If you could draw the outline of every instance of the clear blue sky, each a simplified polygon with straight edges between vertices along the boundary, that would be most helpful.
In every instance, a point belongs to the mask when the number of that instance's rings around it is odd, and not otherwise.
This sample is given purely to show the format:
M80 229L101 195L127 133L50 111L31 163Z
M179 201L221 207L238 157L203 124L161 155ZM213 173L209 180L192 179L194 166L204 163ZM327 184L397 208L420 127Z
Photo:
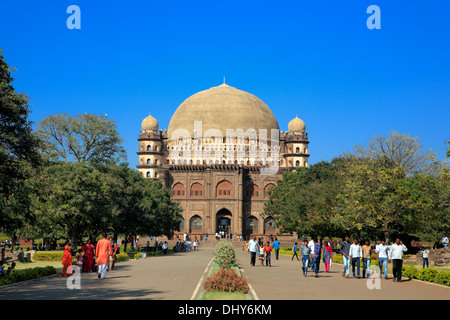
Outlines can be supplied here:
M444 141L450 137L450 1L444 0L314 0L267 1L263 0L222 1L218 0L123 1L83 0L22 0L18 1L3 1L0 5L0 44L8 64L18 69L13 74L17 91L27 92L31 99L31 120L37 124L43 117L58 113L86 113L106 114L115 121L125 144L131 168L137 164L138 136L142 120L150 113L158 119L161 128L167 128L171 117L178 106L192 94L221 84L225 75L227 84L258 96L269 106L278 120L281 130L286 130L288 123L296 114L305 121L310 139L310 165L353 150L354 144L364 144L373 134L386 134L392 129L422 138L425 149L434 149L442 160L445 150ZM81 8L81 30L70 30L66 27L67 7L73 4ZM366 8L373 3L381 8L381 30L368 30Z

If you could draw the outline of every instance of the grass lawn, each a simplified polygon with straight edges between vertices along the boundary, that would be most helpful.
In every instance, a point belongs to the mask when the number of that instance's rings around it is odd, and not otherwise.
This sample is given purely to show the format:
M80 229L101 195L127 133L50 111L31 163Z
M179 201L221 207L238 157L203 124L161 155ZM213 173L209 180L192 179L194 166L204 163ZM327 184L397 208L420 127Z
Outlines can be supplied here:
M23 263L18 261L15 261L16 265L14 270L21 270L30 268L51 266L55 268L58 274L62 271L62 265L61 261L40 261ZM7 268L11 266L10 262L9 262L3 265L5 272Z
M218 291L212 290L214 291L205 292L203 295L202 300L246 300L247 298L245 293L241 292L224 292Z

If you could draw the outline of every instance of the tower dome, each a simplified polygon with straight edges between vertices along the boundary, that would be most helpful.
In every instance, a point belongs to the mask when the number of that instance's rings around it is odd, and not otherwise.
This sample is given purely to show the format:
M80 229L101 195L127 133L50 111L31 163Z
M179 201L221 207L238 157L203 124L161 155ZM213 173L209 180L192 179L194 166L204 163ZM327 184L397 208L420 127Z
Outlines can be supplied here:
M305 122L296 116L296 117L289 122L288 126L288 130L290 133L299 132L305 132L306 128Z
M142 122L141 129L144 131L158 131L159 125L158 121L152 116L150 114L149 116L145 118Z

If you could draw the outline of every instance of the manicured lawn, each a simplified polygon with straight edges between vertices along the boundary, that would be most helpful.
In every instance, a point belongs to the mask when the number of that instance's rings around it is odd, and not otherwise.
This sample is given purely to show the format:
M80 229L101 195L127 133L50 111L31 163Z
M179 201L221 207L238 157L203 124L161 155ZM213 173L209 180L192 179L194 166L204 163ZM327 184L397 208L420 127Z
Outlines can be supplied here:
M58 274L62 271L62 265L61 261L40 261L23 263L16 261L15 260L16 265L14 270L21 270L30 268L51 266L55 268ZM7 268L11 266L11 263L5 263L3 266L6 272Z
M242 292L226 292L216 291L212 290L214 291L204 292L202 300L246 300L246 294Z

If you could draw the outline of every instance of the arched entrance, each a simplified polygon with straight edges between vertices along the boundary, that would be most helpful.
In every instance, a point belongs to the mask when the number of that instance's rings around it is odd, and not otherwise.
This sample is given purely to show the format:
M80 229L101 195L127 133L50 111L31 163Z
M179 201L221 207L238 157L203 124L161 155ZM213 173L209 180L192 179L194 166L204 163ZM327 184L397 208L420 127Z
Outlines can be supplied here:
M228 234L230 236L232 232L231 227L231 220L232 216L231 212L227 209L223 208L224 209L219 210L216 215L216 232L220 235L224 237Z

